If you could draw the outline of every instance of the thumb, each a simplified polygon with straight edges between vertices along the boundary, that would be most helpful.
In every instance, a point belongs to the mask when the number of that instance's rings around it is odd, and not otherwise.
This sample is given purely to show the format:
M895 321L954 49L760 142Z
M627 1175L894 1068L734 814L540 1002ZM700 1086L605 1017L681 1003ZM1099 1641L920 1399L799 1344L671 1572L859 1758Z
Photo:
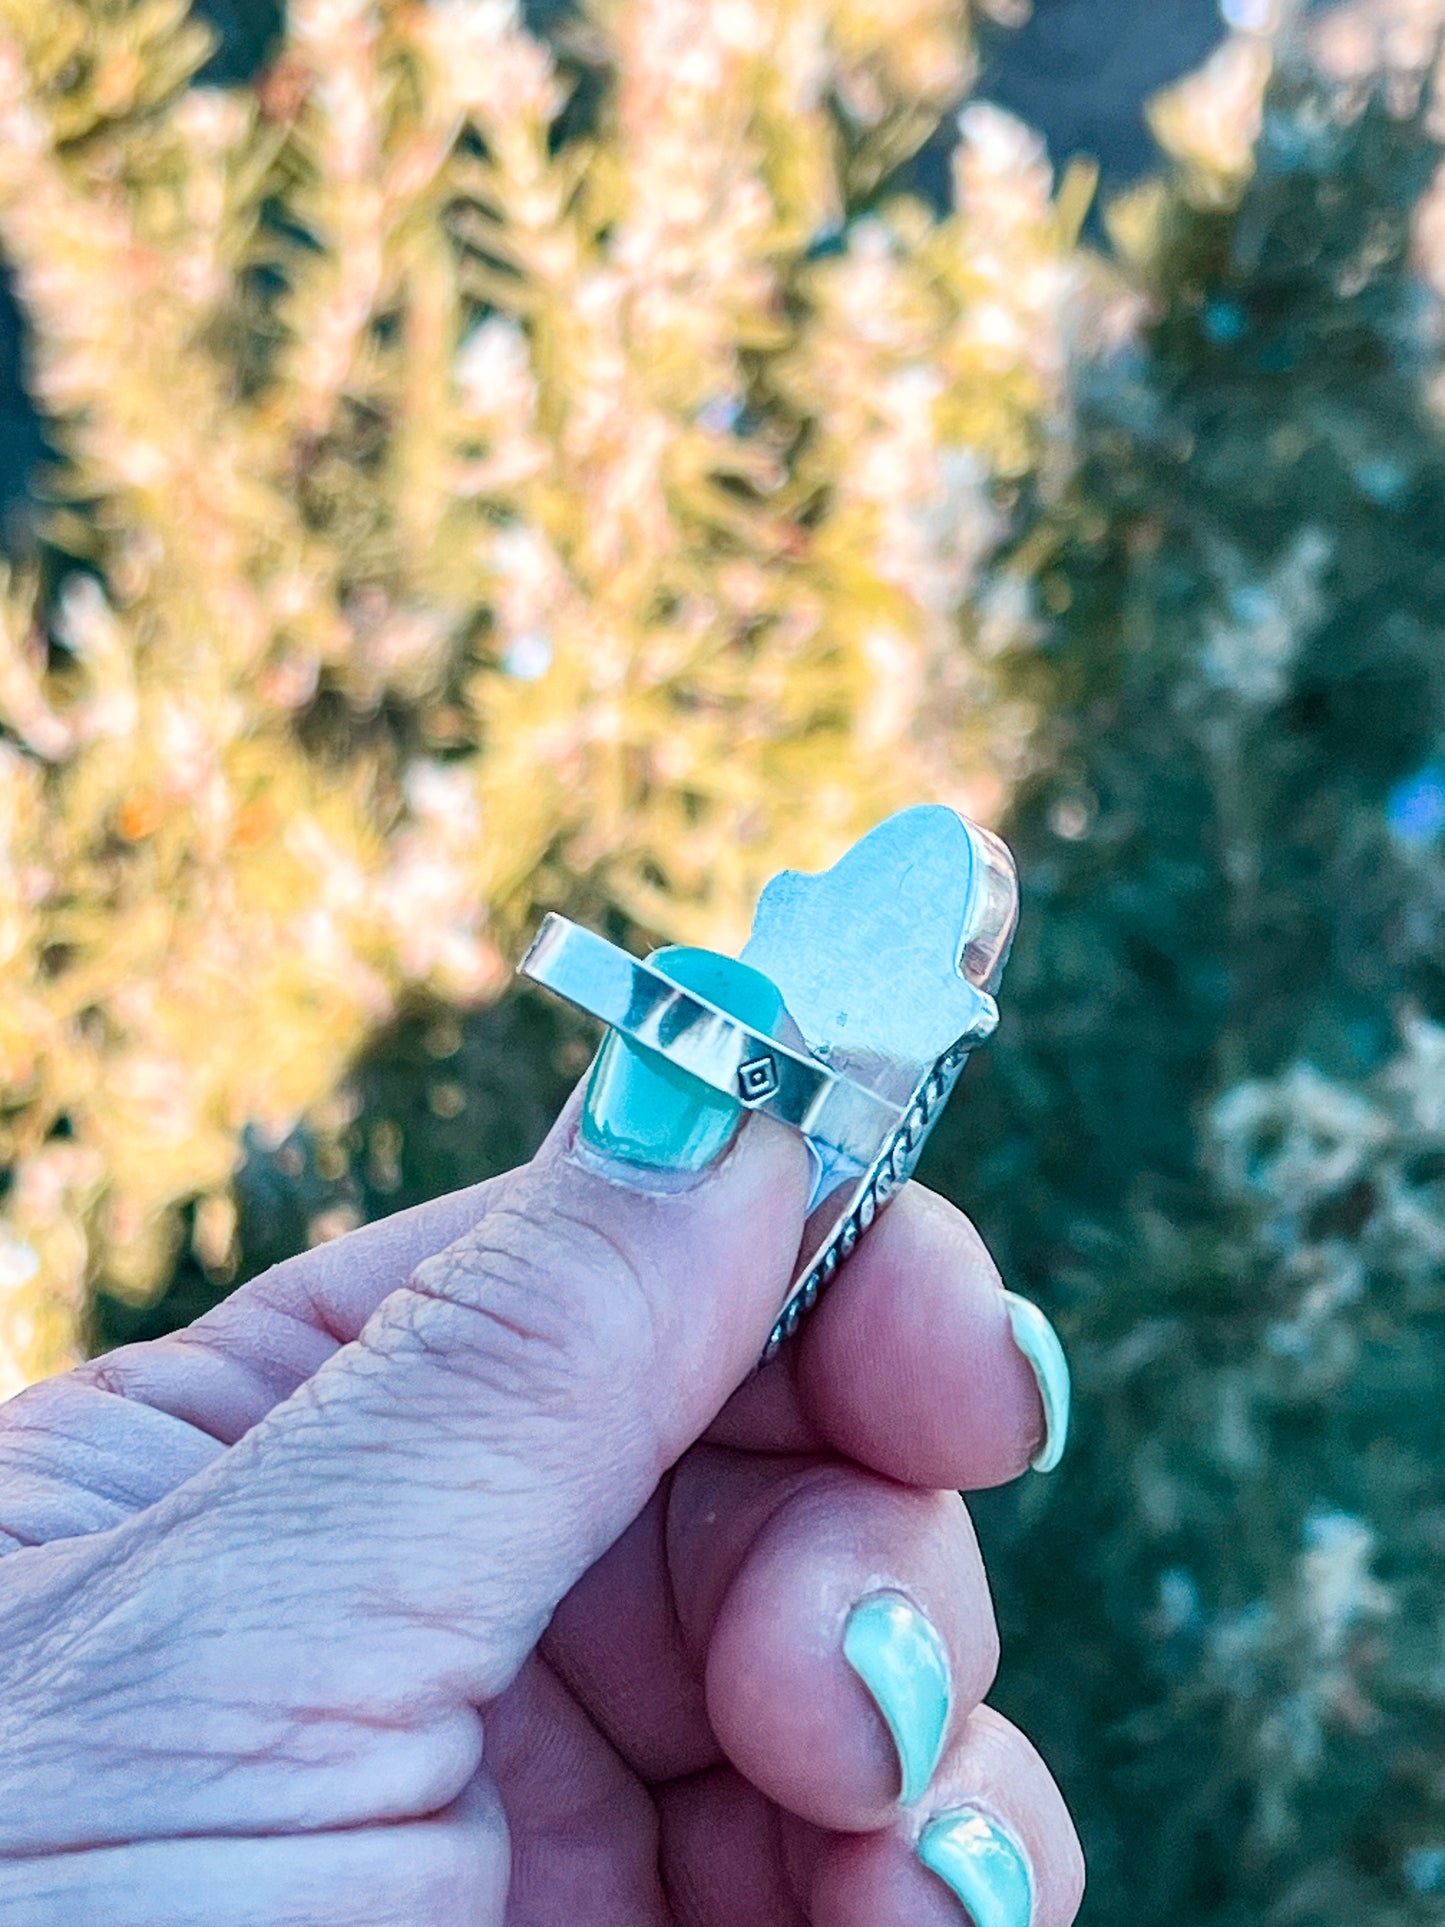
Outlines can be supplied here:
M755 1362L785 1296L802 1233L808 1166L801 1140L619 1037L608 1037L587 1086L533 1162L503 1179L478 1225L419 1267L309 1386L293 1412L282 1406L255 1442L253 1469L239 1459L229 1474L248 1483L256 1472L286 1488L316 1474L314 1455L324 1447L335 1490L366 1499L364 1526L396 1596L430 1624L439 1614L467 1628L466 1684L471 1697L491 1698L511 1681L562 1595L631 1522L664 1472L706 1428ZM661 952L658 965L761 1029L782 1017L778 991L755 970L704 951ZM349 1540L364 1524L360 1515L343 1521ZM441 1543L446 1556L428 1561L425 1548Z
M347 1347L216 1467L217 1500L231 1490L248 1516L263 1505L279 1516L306 1493L300 1526L307 1558L341 1565L327 1580L334 1613L347 1620L344 1592L359 1546L366 1549L365 1589L399 1620L454 1628L463 1635L448 1658L470 1699L487 1700L509 1684L562 1596L640 1512L663 1473L695 1441L755 1364L785 1295L801 1235L808 1171L800 1139L767 1119L751 1118L712 1167L670 1186L659 1172L590 1155L574 1110L533 1162L502 1181L479 1225L416 1269Z
M208 1468L112 1534L92 1615L104 1628L104 1667L113 1681L126 1675L128 1633L143 1683L164 1651L167 1690L158 1705L113 1691L105 1704L146 1710L148 1756L185 1763L165 1802L101 1775L93 1782L106 1836L143 1836L164 1810L167 1831L234 1825L235 1772L196 1772L197 1734L213 1761L247 1761L245 1825L256 1829L363 1821L444 1803L475 1767L479 1741L473 1709L506 1689L563 1595L639 1513L663 1472L698 1437L755 1363L785 1295L802 1230L809 1176L803 1140L766 1118L717 1115L718 1097L655 1060L628 1066L608 1039L585 1099L575 1099L534 1161L498 1181L481 1222L418 1269L303 1386ZM323 1815L296 1776L301 1761L356 1760L337 1735L359 1731L366 1769L329 1776ZM638 1120L638 1099L664 1068L674 1117L665 1142ZM690 1170L659 1165L669 1146L683 1148Z

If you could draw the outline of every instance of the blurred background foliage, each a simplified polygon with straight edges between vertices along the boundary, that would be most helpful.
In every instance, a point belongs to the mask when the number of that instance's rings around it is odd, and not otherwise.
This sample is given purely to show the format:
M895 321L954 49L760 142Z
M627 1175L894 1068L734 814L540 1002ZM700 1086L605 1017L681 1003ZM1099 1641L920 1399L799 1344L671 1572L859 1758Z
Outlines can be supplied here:
M187 1210L195 1252L219 1276L239 1261L231 1183L242 1133L279 1143L306 1113L319 1131L350 1058L409 989L476 1004L496 994L539 905L559 904L682 940L737 945L762 882L787 860L816 868L889 808L924 793L991 815L1027 758L1031 719L996 667L1031 627L1026 587L995 561L1021 497L1057 488L1066 460L1066 358L1080 182L1056 200L1038 142L996 110L974 108L954 158L955 208L944 218L878 191L968 84L968 19L953 2L602 0L549 45L503 0L300 0L252 85L191 85L213 39L180 0L0 0L0 238L28 324L28 381L57 459L41 474L35 548L0 584L5 894L0 903L0 1153L11 1174L0 1227L0 1332L13 1379L61 1364L81 1340L88 1284L143 1303L165 1276Z
M296 0L285 23L233 1L221 48L166 0L0 0L0 240L29 329L28 383L51 454L14 526L0 667L0 1084L8 1181L0 1246L0 1365L14 1385L89 1345L166 1331L287 1251L526 1156L591 1050L586 1027L505 985L506 964L539 908L559 904L632 940L737 941L757 881L782 864L813 866L899 800L939 796L998 822L1019 852L1026 901L997 1040L972 1066L923 1174L977 1217L1010 1280L1051 1310L1076 1364L1079 1425L1062 1472L976 1501L1005 1631L998 1704L1033 1733L1078 1811L1092 1863L1086 1919L1157 1927L1402 1927L1445 1922L1445 342L1445 224L1433 99L1439 0L1374 0L1294 20L1238 0L1219 50L1151 108L1159 175L1087 211L1087 173L1054 178L1022 125L968 95L980 23L944 0L620 1L517 17L503 0Z

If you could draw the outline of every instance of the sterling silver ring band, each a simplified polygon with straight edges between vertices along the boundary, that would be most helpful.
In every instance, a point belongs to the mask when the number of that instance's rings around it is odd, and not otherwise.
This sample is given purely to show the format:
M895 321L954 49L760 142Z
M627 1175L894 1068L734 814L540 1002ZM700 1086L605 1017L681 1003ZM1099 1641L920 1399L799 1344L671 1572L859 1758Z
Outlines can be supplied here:
M813 1056L751 1028L602 937L554 913L547 916L519 968L522 975L560 995L641 1046L649 1048L720 1093L799 1131L818 1143L867 1166L907 1110L838 1073Z

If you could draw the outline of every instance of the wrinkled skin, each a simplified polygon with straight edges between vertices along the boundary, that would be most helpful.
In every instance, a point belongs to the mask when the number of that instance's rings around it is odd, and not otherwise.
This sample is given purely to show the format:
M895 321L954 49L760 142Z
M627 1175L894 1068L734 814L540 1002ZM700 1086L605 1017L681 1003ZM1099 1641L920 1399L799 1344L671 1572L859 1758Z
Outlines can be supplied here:
M998 1657L987 1587L958 1488L989 1486L1022 1472L1043 1428L1037 1392L1010 1336L997 1277L968 1223L915 1186L893 1204L785 1357L750 1375L799 1241L806 1165L799 1140L755 1117L712 1171L685 1186L625 1177L577 1148L574 1103L531 1165L278 1266L178 1336L121 1351L27 1392L0 1412L0 1922L26 1927L278 1927L959 1927L959 1907L911 1852L929 1813L981 1801L1023 1842L1035 1869L1035 1927L1068 1927L1080 1900L1081 1862L1061 1799L1026 1739L981 1705ZM906 1591L945 1636L957 1695L945 1757L923 1802L901 1813L892 1743L839 1647L848 1607L882 1585Z

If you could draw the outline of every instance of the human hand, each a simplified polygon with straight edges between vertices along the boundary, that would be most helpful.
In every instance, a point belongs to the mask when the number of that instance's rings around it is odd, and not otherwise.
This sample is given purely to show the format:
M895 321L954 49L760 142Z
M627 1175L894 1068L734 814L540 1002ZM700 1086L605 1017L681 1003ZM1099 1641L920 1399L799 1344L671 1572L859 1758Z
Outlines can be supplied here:
M600 1157L579 1142L576 1100L531 1165L278 1266L174 1338L121 1351L21 1395L0 1416L0 1922L118 1927L753 1927L1067 1927L1080 1899L1081 1861L1060 1796L1025 1738L982 1706L998 1652L985 1580L957 1487L986 1487L1022 1472L1045 1432L1039 1392L983 1246L956 1211L913 1186L892 1205L784 1356L750 1377L799 1243L807 1178L801 1140L758 1117L707 1170L681 1179Z

